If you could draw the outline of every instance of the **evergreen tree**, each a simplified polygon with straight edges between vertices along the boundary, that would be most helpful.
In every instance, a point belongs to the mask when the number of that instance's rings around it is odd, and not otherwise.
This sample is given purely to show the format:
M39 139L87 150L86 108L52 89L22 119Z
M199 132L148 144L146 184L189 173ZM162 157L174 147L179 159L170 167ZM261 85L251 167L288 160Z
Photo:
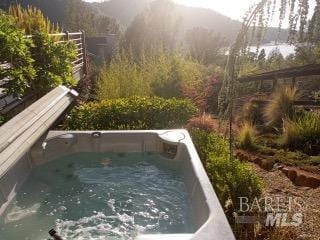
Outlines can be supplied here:
M104 36L110 33L119 34L120 30L120 27L116 20L105 16L101 16L95 12L93 8L85 3L81 0L67 0L64 20L64 25L66 30L71 31L75 31L84 30L87 36Z
M178 29L180 22L179 18L176 15L174 10L175 6L171 1L167 0L157 0L152 2L149 8L141 14L136 17L128 28L125 34L123 43L123 47L128 48L132 48L134 56L142 56L143 51L148 54L154 49L163 48L167 50L173 50L175 46Z
M186 41L188 45L191 56L196 59L200 62L207 64L211 63L217 59L219 55L224 54L223 48L226 47L227 43L224 37L219 34L214 33L214 32L204 28L197 27L192 29L187 32L186 37Z

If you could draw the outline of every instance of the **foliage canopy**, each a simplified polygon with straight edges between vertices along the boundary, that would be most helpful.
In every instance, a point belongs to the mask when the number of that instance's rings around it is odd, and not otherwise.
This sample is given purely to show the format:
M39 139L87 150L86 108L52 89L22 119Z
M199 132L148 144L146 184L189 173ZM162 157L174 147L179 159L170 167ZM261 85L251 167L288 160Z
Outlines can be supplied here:
M10 16L0 11L0 63L3 63L0 67L0 79L8 79L6 90L8 94L24 94L26 90L31 86L36 74L33 64L34 60L30 51L30 47L33 47L33 43L31 39L25 38L25 32L22 30L17 28L14 19Z
M227 200L231 200L236 211L240 210L239 201L239 197L248 197L250 203L255 197L259 197L262 191L262 185L258 177L248 165L230 157L228 142L222 137L214 133L208 133L198 129L194 129L190 131L194 143L201 159L205 166L210 179L222 205L226 204Z
M182 89L187 86L199 84L203 79L205 72L205 68L200 64L184 56L177 52L173 52L162 50L158 50L157 54L150 56L143 56L140 61L135 60L131 53L123 50L121 51L112 59L111 64L100 71L97 84L98 85L97 96L99 100L114 98L130 97L135 95L142 96L149 96L154 95L167 98L174 97L181 97L183 94Z
M18 17L21 12L25 14L29 10L23 10L17 6L18 11L15 17L2 12L0 14L0 45L2 46L0 50L0 78L8 80L4 88L8 94L23 95L27 93L40 94L44 93L48 90L58 85L62 84L70 86L75 84L72 73L72 62L76 59L77 52L73 43L64 43L56 44L53 38L47 33L49 23L44 21L43 15L37 10L31 7L29 14L33 12L38 13L30 19L32 26L27 28L28 23L23 20L27 20L26 14L22 17ZM32 36L28 38L25 34L24 27L32 32ZM36 22L37 16L40 16L40 22Z
M38 9L32 6L28 6L25 8L21 7L21 5L12 5L9 9L8 13L13 17L18 28L23 29L24 29L26 34L30 35L36 32L44 32L49 34L59 32L59 26L52 23L51 23L49 19L44 17L43 13Z

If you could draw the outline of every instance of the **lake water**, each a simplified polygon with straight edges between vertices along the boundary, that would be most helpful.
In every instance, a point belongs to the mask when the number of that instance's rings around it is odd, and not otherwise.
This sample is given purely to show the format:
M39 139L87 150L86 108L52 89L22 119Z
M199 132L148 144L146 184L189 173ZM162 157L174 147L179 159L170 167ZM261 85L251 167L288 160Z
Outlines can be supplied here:
M121 153L80 153L64 157L35 168L27 181L19 192L16 199L7 210L0 220L0 240L43 240L48 239L48 231L53 227L64 239L71 240L133 239L139 233L157 234L162 233L192 233L193 229L190 205L182 175L177 168L170 168L165 164L160 164L169 160L158 154L134 153L127 154Z
M293 53L295 53L295 46L286 44L280 44L276 46L276 45L267 44L265 45L261 45L259 49L259 53L262 49L265 49L266 53L266 56L268 56L272 50L278 48L280 52L281 52L284 57L288 57L287 56ZM256 50L256 46L253 46L249 49L253 52L257 51Z

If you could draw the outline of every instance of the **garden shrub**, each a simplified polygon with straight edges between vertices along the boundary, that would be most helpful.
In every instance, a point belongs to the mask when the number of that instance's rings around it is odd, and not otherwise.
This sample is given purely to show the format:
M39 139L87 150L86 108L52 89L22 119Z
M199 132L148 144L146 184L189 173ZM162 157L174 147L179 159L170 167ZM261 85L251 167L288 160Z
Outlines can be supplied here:
M25 36L25 31L16 27L27 23L22 21L22 19L27 20L27 16L18 18L18 13L13 17L0 11L0 63L5 64L0 66L0 79L7 78L11 80L5 85L5 89L8 94L23 95L27 93L38 94L42 94L55 87L62 84L66 86L72 86L76 84L73 78L73 69L72 62L76 59L77 53L75 45L71 43L62 43L56 44L53 37L50 37L47 31L48 29L41 25L43 18L39 19L40 23L38 24L36 15L32 21L32 28L36 28L34 25L41 24L37 27L41 30L33 32L31 38ZM16 22L19 18L21 22ZM41 12L36 11L38 15ZM42 24L49 24L48 22Z
M4 13L0 11L0 63L2 64L6 63L6 66L0 65L0 79L7 78L11 80L7 83L5 91L9 94L21 95L25 93L34 80L36 72L33 66L34 61L31 54L30 50L30 46L32 46L32 40L25 37L24 31L17 28L12 18Z
M59 32L59 26L52 23L51 23L49 19L45 17L41 11L42 10L40 10L33 6L28 6L25 8L23 7L19 4L15 5L11 5L9 8L8 12L14 19L16 24L20 29L24 29L26 34L29 35L33 34L35 32L39 31L44 32L49 34L51 33L55 33Z
M224 205L228 199L232 201L235 211L239 211L239 197L248 197L251 202L255 197L259 197L262 192L262 185L259 179L250 167L250 166L234 158L230 159L229 148L228 142L222 137L214 133L207 133L199 129L192 129L190 132L194 143L200 157L206 168L209 177L218 196L222 205Z
M160 49L152 56L148 55L144 56L140 59L135 59L130 51L121 50L111 62L109 66L105 66L98 74L97 87L97 100L103 100L115 98L120 98L136 96L155 96L167 98L176 97L182 97L182 87L185 85L195 84L200 81L201 81L204 74L204 70L202 66L196 62L184 57L179 54L166 51Z
M245 149L249 149L247 150L253 149L256 147L255 144L256 128L255 130L255 126L248 122L245 122L241 127L238 134L238 144L240 148Z
M297 90L296 88L286 87L282 87L272 95L272 99L270 101L267 105L265 109L264 115L267 121L267 125L275 127L282 127L283 121L285 119L290 119L294 118L295 114L294 102L297 100L298 96Z
M74 44L69 42L65 43L56 44L53 39L47 33L43 32L35 32L32 37L34 45L31 49L32 56L34 60L34 67L36 71L36 77L31 87L33 92L44 93L53 88L59 85L64 85L68 87L73 86L77 83L73 77L73 67L72 62L76 59L77 53L76 48Z
M72 110L66 123L66 128L74 130L123 130L154 129L159 129L178 128L184 125L190 117L192 117L197 111L196 107L188 100L166 99L155 97L133 97L128 98L100 101L102 102L93 102L80 105Z
M245 104L242 110L242 116L243 120L251 123L255 125L261 125L264 123L263 118L262 106L255 100L257 99L252 99L246 104Z
M146 69L151 69L147 71L146 78L148 79L152 79L151 86L152 91L154 95L166 98L177 97L184 97L183 90L184 88L193 87L202 83L205 75L205 67L197 62L189 58L184 56L178 52L173 53L167 52L161 52L157 55L151 57L151 61L146 62Z
M102 100L128 97L135 96L148 96L152 95L150 87L150 80L144 78L142 69L134 60L132 54L129 52L120 51L112 60L109 66L106 66L100 70L98 74L97 85L97 99Z
M193 128L189 130L192 137L193 142L196 148L200 158L204 165L205 167L209 157L210 153L215 151L217 155L224 155L226 149L224 143L225 145L225 143L224 139L216 134L211 134L201 129L197 128Z
M284 145L293 150L300 150L305 153L311 155L316 155L320 153L320 112L307 112L298 118L294 120L286 120L284 130L283 137Z
M186 127L188 129L197 128L203 130L207 132L211 132L218 129L218 124L219 126L218 120L213 119L213 118L211 115L207 114L202 114L199 116L194 117L190 119L189 119L187 124Z

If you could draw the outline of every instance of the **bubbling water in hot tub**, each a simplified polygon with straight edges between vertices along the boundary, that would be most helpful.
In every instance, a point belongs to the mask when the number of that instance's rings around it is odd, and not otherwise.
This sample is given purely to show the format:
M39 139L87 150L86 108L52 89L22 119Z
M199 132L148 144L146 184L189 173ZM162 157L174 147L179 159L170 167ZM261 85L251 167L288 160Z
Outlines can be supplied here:
M191 233L194 229L192 222L191 209L182 175L179 170L179 165L171 164L172 160L167 159L159 154L143 153L77 153L56 160L35 168L27 181L20 190L15 200L1 218L0 227L0 239L12 240L23 239L41 240L48 238L47 231L54 227L64 239L132 239L140 233L149 234Z

